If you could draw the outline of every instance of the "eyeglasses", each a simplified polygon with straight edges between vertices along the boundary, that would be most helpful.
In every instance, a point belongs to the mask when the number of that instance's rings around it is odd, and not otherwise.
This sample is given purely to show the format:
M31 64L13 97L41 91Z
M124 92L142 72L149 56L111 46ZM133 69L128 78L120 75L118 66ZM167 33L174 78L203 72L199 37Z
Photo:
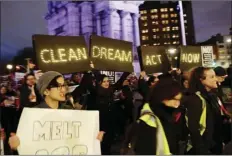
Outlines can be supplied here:
M63 89L67 90L68 86L66 83L65 84L61 84L53 85L49 86L49 88L56 88L60 91Z

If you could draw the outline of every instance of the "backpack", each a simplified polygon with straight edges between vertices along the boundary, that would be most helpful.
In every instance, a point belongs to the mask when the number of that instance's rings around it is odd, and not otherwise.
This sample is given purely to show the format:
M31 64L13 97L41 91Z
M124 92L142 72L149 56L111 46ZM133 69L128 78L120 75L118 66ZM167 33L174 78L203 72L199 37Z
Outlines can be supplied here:
M125 138L122 144L122 149L121 147L120 154L123 155L136 155L136 152L134 151L136 142L137 140L137 134L140 132L138 131L140 120L136 120L138 121L134 122L127 127L126 129ZM154 114L150 112L145 112L147 113L143 113L140 117L144 116L142 115L146 115L148 114L152 116L154 116Z

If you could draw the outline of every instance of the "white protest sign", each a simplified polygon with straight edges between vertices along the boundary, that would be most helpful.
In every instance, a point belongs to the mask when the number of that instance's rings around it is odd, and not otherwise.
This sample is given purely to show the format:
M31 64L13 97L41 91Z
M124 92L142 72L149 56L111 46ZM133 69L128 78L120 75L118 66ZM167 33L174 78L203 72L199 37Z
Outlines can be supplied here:
M205 67L212 67L213 65L213 47L211 46L201 46L202 61L202 66Z
M23 79L24 79L25 73L17 72L15 72L15 81L19 81Z
M71 93L80 85L76 85L74 86L69 86L68 88L68 92Z
M28 108L24 108L23 113L22 113L17 131L17 135L20 140L20 146L18 147L18 151L20 155L100 155L100 141L96 139L99 131L99 111L88 111L68 110L46 109Z

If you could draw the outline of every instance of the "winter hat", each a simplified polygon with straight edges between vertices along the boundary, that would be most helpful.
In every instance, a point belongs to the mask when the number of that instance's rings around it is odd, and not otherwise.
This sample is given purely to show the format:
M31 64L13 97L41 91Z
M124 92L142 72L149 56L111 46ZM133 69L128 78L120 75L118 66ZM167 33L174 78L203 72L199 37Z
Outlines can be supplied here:
M217 76L227 76L226 71L225 69L220 66L219 66L215 68L214 69L214 70Z
M43 97L44 92L47 88L48 86L55 77L61 76L63 75L59 73L54 71L49 71L45 73L39 78L39 79L37 83L37 87L39 91L39 92Z

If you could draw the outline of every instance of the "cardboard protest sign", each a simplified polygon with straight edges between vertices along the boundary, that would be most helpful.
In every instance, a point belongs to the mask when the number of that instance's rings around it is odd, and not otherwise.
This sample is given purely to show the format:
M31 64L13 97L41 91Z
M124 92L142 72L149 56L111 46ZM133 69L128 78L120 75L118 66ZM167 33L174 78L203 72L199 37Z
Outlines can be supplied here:
M211 46L181 46L180 48L181 52L180 61L180 68L182 71L186 71L199 66L208 67L212 67L213 63L213 47Z
M33 46L36 52L37 61L39 69L43 71L57 71L63 74L84 71L86 71L90 69L89 60L89 55L87 47L85 40L83 36L59 36L39 35L35 35L31 38L33 38Z
M46 109L28 108L24 108L22 113L17 131L17 135L20 140L20 146L18 147L18 151L20 155L100 155L100 141L96 139L99 131L99 113L96 111L88 111L68 110Z
M213 46L201 46L202 61L202 66L205 67L212 67L213 65Z
M80 85L75 85L73 86L69 86L68 88L68 92L71 93Z
M130 42L118 40L97 36L91 36L90 45L91 52L90 53L91 59L94 65L94 68L98 70L114 71L125 72L133 72L133 67L132 62L133 64L132 47L132 43Z
M165 51L165 47L163 46L142 46L141 49L137 50L139 51L139 55L140 59L141 70L144 70L147 74L158 73L167 73L171 68L171 66Z
M114 84L115 82L115 72L113 71L100 71L100 73L105 75L109 78L110 84Z
M24 73L19 72L15 72L15 81L19 81L23 79L26 74Z

